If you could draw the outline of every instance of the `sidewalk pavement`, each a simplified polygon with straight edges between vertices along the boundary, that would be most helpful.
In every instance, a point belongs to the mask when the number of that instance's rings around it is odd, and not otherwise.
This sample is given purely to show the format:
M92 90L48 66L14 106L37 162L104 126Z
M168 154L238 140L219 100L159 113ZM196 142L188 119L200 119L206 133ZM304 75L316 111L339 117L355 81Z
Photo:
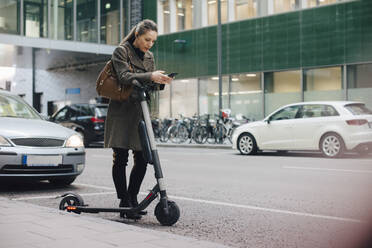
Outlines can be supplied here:
M59 248L74 247L107 248L119 247L132 248L228 248L225 246L209 242L198 240L164 232L150 230L100 218L82 214L80 215L18 201L14 201L0 197L0 248Z

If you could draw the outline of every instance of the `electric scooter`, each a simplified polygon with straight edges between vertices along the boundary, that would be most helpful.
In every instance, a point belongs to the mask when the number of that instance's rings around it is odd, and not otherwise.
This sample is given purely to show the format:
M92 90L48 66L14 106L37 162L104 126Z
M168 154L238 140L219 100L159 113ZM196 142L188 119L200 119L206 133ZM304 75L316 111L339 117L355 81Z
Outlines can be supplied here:
M146 88L140 84L137 80L133 80L134 88L133 100L139 101L141 106L144 120L140 121L138 129L143 153L145 159L148 163L153 165L157 182L157 183L147 195L139 204L137 207L127 208L129 207L107 208L96 208L85 205L82 197L75 193L68 193L64 194L58 209L79 214L83 212L88 213L110 212L129 213L136 213L142 215L148 214L145 210L150 204L153 201L160 195L160 200L156 206L154 213L158 221L165 226L171 226L177 222L180 216L180 212L179 208L175 202L168 200L164 180L157 149L151 122L150 115L146 99Z

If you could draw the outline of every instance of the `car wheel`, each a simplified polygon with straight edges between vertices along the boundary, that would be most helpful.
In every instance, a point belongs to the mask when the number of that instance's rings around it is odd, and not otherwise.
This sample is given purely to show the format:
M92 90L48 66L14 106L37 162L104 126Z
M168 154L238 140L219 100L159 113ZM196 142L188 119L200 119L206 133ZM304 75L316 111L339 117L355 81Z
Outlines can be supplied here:
M345 147L344 143L342 139L338 134L334 133L326 133L321 139L320 143L320 147L321 151L325 157L334 158L341 157L345 151Z
M62 178L57 178L49 179L49 182L54 185L59 186L65 186L69 185L75 181L76 177L64 177Z
M252 155L257 153L257 146L256 142L254 138L251 134L247 133L242 133L238 139L238 149L242 155Z

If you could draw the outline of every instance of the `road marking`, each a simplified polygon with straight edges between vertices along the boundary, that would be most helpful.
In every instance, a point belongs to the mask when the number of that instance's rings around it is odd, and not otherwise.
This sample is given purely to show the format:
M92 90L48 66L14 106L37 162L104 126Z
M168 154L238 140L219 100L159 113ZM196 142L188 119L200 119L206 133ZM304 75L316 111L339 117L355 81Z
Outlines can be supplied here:
M103 158L107 159L108 158L112 158L112 155L91 155L91 157L98 158Z
M77 186L83 186L93 188L100 189L111 190L115 190L115 188L104 186L98 186L89 184L79 183L75 183L72 185Z
M43 199L51 199L60 198L62 194L60 195L50 195L40 196L30 197L12 198L11 200L17 201L26 200ZM116 192L100 192L98 193L83 193L78 195L83 196L90 196L101 195L112 194L116 194Z
M370 170L357 170L339 169L322 168L312 167L302 167L288 166L284 166L281 168L288 169L292 169L309 170L314 170L329 171L344 172L361 173L372 173L372 171Z
M168 196L171 197L169 198L189 201L202 203L216 205L231 207L241 208L246 209L263 211L276 213L294 215L308 217L312 217L324 219L342 221L346 222L361 223L365 223L365 221L360 220L356 219L331 216L315 214L308 213L302 212L291 211L275 209L259 207L256 206L244 205L230 203L213 201L199 199L187 198L186 197Z
M319 218L323 219L341 221L345 222L362 223L367 223L364 221L356 219L339 217L335 216L331 216L315 214L303 212L292 211L276 209L260 207L249 205L245 205L223 202L206 200L200 199L183 197L168 195L168 198L188 201L214 205L239 208L254 210L284 214L300 216L307 217ZM54 195L52 196L26 197L22 198L15 198L11 200L25 200L36 199L57 198L61 195ZM104 186L99 186L87 184L76 183L73 185L78 185L88 187L100 189L106 189L113 190L113 188ZM110 194L117 194L113 191L108 192L90 193L81 194L78 195L84 196L88 196ZM144 192L140 192L141 195L146 195L149 193Z

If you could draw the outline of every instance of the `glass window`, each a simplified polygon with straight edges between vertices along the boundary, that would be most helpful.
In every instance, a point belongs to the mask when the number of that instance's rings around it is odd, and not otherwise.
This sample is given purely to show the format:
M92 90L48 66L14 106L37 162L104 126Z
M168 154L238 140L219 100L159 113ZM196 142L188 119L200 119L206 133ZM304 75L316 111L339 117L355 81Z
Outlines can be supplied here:
M218 77L212 77L210 78L204 78L200 79L199 88L199 114L202 115L206 114L217 115L219 114L219 85ZM222 76L222 108L229 108L228 102L229 93L228 95L229 82L229 76Z
M303 105L299 112L296 114L296 118L305 118L320 117L335 116L339 115L337 111L333 107L329 105L312 104L310 105Z
M159 92L159 118L163 119L164 118L169 117L171 116L170 109L170 87L172 86L165 86L164 90L160 91ZM173 83L172 81L172 85L173 87Z
M169 33L170 31L170 13L169 0L166 0L162 2L163 8L163 27L164 33Z
M243 115L251 119L257 120L263 118L262 102L261 73L247 73L245 74L232 75L231 80L231 89L230 94L231 110L233 115Z
M283 109L282 109L275 113L270 117L270 121L275 121L292 119L296 118L298 111L299 113L300 106L290 106Z
M108 106L96 106L95 108L94 106L95 112L95 116L100 117L105 117L107 116Z
M67 40L73 40L73 4L72 0L59 0L57 1L51 1L51 25L50 30L52 39ZM57 5L54 4L57 3Z
M347 66L348 90L348 100L361 101L365 103L369 108L372 108L372 79L371 81L372 75L372 64L361 64L359 65L351 65Z
M372 114L372 111L369 109L363 104L349 104L344 107L349 110L353 115L365 115Z
M101 0L101 6L100 10L101 12L100 31L100 35L101 43L105 44L116 45L119 43L120 37L120 11L119 13L120 3L116 0Z
M98 41L97 32L97 1L95 0L77 0L77 39L78 41L89 42L96 42Z
M328 4L335 3L341 0L308 0L308 7L314 7Z
M257 0L235 0L235 19L238 20L246 19L258 16L257 5Z
M25 36L38 38L41 37L46 37L48 36L47 32L48 14L47 1L43 0L27 0L29 1L24 1L24 22Z
M286 12L294 10L299 9L299 4L300 0L274 0L274 13L279 13Z
M4 95L0 95L0 117L14 117L19 118L36 119L40 119L39 115L27 104L21 99L18 97L8 96Z
M208 7L207 5L208 11L208 25L214 25L218 24L218 4L216 0L207 0ZM227 13L228 8L227 4L227 0L221 0L221 23L223 23L227 22Z
M177 31L181 31L187 29L191 29L193 25L192 24L193 17L192 6L192 0L178 0L176 1L177 15Z
M66 117L68 110L68 108L66 107L64 108L55 114L53 118L56 121L62 121L67 119Z
M172 107L172 117L179 117L179 115L184 115L182 116L190 117L197 113L197 97L198 87L196 79L185 79L181 80L174 80L172 84L172 103L171 101Z
M1 1L0 4L0 33L17 34L19 34L19 21L18 23L19 17L19 12L18 10L20 2L19 0L9 0L7 1Z
M301 86L301 70L295 70L293 71L286 71L265 73L264 82L265 80L265 114L269 114L276 109L284 105L292 103L302 101Z
M304 101L329 100L343 100L344 98L342 88L342 71L341 67L332 67L328 68L310 69L304 71Z

